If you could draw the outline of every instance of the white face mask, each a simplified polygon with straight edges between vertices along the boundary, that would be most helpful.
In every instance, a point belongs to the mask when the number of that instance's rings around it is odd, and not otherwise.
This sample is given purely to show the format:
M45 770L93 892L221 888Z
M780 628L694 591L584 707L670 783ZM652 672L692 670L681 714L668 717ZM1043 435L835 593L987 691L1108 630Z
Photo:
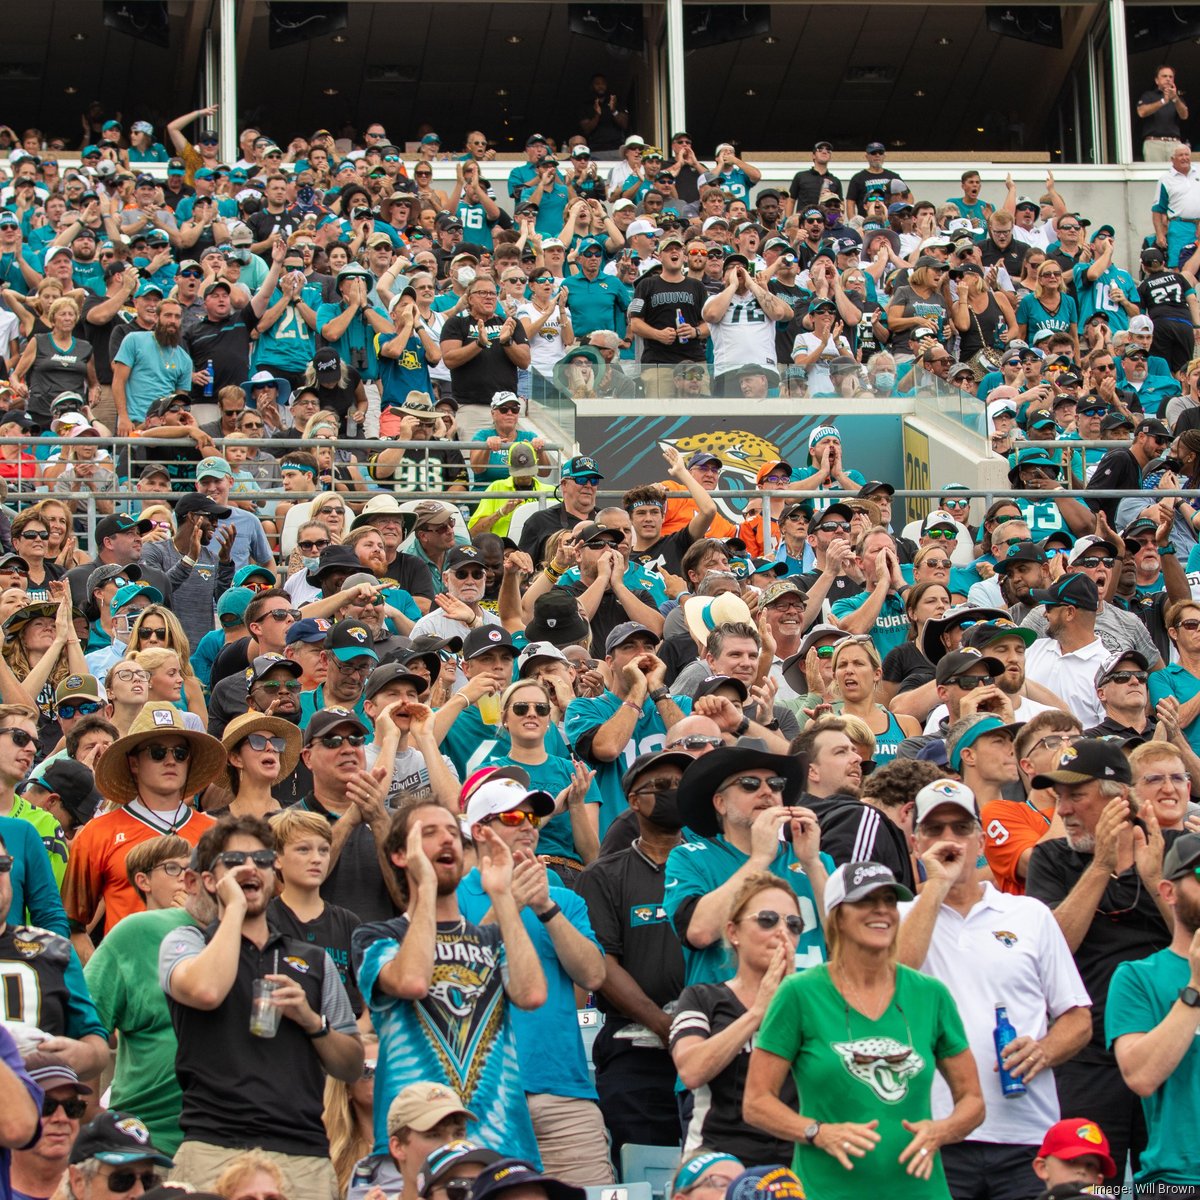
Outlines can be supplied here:
M456 276L457 281L461 286L466 287L476 279L476 271L470 267L463 267L458 269Z
M302 561L303 565L306 570L312 570L316 568L319 563L319 556L302 556Z

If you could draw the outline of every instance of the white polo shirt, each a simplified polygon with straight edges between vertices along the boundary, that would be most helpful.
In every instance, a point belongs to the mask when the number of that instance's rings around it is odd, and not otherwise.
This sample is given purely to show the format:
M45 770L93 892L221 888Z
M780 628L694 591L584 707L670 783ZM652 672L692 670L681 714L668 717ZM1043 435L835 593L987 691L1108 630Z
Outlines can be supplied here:
M976 1062L986 1108L985 1122L969 1135L969 1140L997 1144L1039 1146L1047 1128L1061 1118L1052 1070L1044 1070L1029 1082L1026 1096L1005 1100L999 1081L993 1037L996 1003L1005 1004L1011 1024L1020 1036L1044 1037L1052 1021L1074 1007L1090 1007L1091 999L1050 908L1030 897L1005 895L986 882L982 899L964 916L944 904L940 910L922 972L942 981L952 991ZM951 1113L954 1101L940 1074L935 1078L932 1100L933 1119L943 1119ZM902 921L915 902L898 905Z
M1106 715L1097 695L1094 680L1099 668L1113 661L1114 656L1099 639L1075 651L1064 655L1056 639L1042 636L1025 651L1025 677L1044 686L1064 700L1072 714L1087 728L1100 724Z

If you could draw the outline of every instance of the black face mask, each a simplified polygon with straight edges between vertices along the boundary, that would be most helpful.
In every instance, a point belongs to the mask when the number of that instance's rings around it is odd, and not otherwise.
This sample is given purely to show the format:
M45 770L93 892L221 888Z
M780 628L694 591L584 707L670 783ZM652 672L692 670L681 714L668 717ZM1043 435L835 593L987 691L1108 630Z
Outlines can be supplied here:
M661 829L672 832L677 831L683 827L684 821L679 811L678 802L678 790L674 788L667 791L656 794L654 806L647 819Z

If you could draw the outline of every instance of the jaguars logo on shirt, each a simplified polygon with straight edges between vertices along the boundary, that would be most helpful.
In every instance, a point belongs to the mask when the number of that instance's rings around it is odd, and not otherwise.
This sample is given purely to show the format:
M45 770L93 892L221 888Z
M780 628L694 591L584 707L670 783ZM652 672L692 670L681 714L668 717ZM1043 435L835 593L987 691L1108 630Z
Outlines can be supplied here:
M909 1092L909 1080L921 1073L925 1065L924 1059L913 1048L888 1037L870 1037L848 1042L832 1043L832 1048L841 1058L846 1069L851 1076L871 1089L881 1101L891 1104L904 1100Z
M1009 949L1018 943L1018 936L1013 932L1005 930L993 930L993 937Z

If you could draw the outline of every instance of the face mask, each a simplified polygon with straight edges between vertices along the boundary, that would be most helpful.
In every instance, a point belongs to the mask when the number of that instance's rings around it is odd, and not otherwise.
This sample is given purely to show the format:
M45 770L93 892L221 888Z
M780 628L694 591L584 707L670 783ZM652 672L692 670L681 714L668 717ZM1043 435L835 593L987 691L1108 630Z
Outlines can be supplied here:
M677 799L677 789L671 789L665 792L656 794L654 806L648 818L651 822L663 830L674 831L681 829L684 825L684 821L679 811Z
M470 267L459 268L456 274L457 282L464 287L468 286L476 277L476 271Z
M880 372L875 375L875 387L877 391L890 391L895 387L896 381L896 377L895 373L887 372Z
M319 563L319 556L302 556L302 562L305 569L310 571L316 568Z

